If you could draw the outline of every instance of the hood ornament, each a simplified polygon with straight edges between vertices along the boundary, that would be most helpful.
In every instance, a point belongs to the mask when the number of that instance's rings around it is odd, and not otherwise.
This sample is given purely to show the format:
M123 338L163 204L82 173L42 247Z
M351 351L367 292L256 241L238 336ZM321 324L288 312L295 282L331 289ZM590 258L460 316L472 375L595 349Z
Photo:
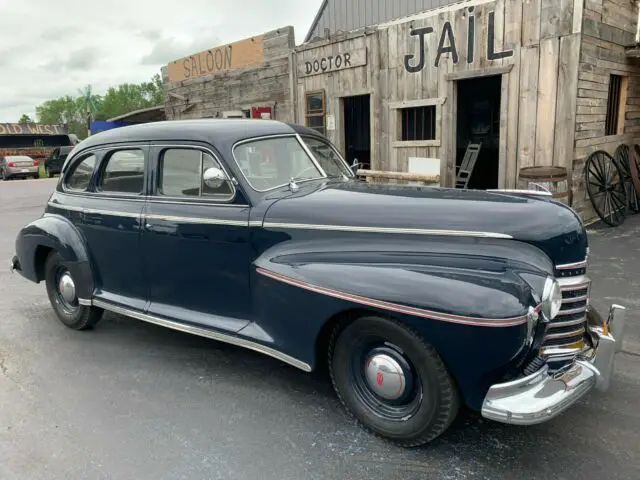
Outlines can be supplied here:
M289 186L290 191L294 192L294 193L298 191L299 189L299 187L294 178L293 177L290 179Z

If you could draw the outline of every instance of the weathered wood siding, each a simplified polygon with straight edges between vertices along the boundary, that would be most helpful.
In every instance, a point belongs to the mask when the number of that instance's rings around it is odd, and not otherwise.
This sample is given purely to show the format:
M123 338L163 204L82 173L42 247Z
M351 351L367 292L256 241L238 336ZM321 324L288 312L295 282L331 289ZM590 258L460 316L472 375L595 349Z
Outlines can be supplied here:
M166 115L168 119L213 118L222 117L223 112L246 109L253 107L264 106L272 107L272 118L288 122L294 120L293 101L291 94L291 51L295 45L293 27L287 27L265 33L263 42L265 63L258 66L225 71L221 73L179 82L168 83L165 88ZM175 93L178 97L170 95Z
M616 148L623 142L635 143L640 135L640 64L637 60L626 58L625 47L634 44L638 12L635 3L627 0L585 0L584 9L582 47L580 56L577 101L577 111L573 168L574 207L586 221L597 217L586 193L584 182L584 168L587 157L596 150L604 150L613 155ZM622 97L626 96L623 132L618 135L605 136L605 124L610 75L617 74L628 78L626 94L623 88Z
M297 121L304 124L304 93L324 88L327 100L327 111L336 119L336 131L327 133L340 147L344 146L340 118L341 98L347 95L372 92L372 169L407 171L409 157L440 158L442 185L452 186L454 181L456 148L457 80L489 75L502 75L499 163L499 186L515 188L520 168L537 165L558 165L571 168L573 156L583 7L580 0L471 0L379 25L373 30L359 36L354 32L343 42L336 38L298 47L298 60L319 58L342 51L367 47L368 65L337 72L296 79L298 102ZM436 136L435 140L404 142L399 140L399 110L402 106L436 105ZM424 46L424 59L420 49L421 39Z

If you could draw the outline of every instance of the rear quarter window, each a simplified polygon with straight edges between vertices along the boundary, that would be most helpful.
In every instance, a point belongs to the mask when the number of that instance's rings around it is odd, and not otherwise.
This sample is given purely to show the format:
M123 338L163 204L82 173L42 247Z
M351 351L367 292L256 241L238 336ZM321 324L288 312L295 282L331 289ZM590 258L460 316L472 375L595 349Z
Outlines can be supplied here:
M70 170L66 177L65 187L71 190L83 191L87 189L89 185L97 162L97 157L92 154L77 162L72 165Z
M102 169L98 185L99 190L106 193L141 194L144 189L144 174L145 156L143 150L133 149L128 150L117 150L108 156Z

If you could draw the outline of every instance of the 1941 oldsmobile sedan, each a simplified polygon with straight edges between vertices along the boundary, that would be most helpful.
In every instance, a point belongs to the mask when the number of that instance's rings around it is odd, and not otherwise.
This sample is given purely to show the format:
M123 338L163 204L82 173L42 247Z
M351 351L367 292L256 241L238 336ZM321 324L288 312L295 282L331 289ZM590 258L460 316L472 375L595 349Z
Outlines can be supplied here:
M593 389L607 390L623 334L625 308L616 304L603 316L589 305L590 280L587 276L588 241L584 225L572 209L553 200L549 194L530 191L475 191L370 183L358 179L335 147L312 129L266 120L198 120L161 122L115 129L92 136L77 145L68 157L42 217L21 229L10 268L33 282L43 282L58 318L70 329L84 330L96 325L105 310L264 353L307 372L326 366L340 402L369 430L404 447L429 443L448 428L462 404L478 411L489 420L529 426L555 417Z

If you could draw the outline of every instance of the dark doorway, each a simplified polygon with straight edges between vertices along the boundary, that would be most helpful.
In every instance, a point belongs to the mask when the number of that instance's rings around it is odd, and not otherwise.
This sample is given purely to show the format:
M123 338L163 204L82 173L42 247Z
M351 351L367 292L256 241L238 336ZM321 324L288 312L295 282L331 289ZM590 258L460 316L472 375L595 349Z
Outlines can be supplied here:
M468 185L468 189L489 189L498 188L499 172L500 117L501 105L501 75L460 81L457 85L458 90L457 110L456 171L461 164L469 143L481 143L481 148Z
M344 131L344 140L346 159L351 166L355 158L361 164L361 168L370 169L371 152L370 111L370 95L358 95L360 96L343 97Z

